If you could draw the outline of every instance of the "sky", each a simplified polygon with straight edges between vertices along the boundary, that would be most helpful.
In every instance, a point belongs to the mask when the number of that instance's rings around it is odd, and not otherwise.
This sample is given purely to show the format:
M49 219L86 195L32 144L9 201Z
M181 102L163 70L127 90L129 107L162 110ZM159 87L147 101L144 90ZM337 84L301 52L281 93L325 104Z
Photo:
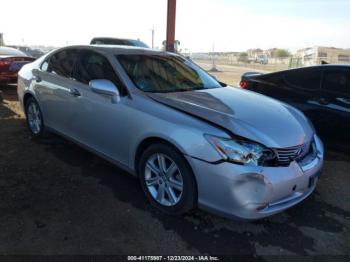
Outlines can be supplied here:
M292 51L309 46L317 45L350 48L350 0L177 0L176 29L176 38L181 42L180 49L191 52L226 51L242 51L252 48L260 48L264 49L276 47L288 49ZM151 46L151 28L155 29L155 46L160 47L166 35L166 24L167 0L36 0L1 0L0 32L4 33L5 43L9 45L45 45L62 46L76 44L88 44L92 37L105 36L140 39Z

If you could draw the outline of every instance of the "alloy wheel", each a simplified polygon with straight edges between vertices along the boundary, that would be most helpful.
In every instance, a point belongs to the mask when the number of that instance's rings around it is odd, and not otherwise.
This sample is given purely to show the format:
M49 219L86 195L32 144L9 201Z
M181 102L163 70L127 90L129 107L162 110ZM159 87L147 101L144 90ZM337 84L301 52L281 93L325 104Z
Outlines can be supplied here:
M146 162L146 165L144 173L144 177L146 185L151 196L160 204L164 206L173 206L177 204L181 199L183 191L183 178L179 168L175 162L168 156L164 154L159 153L151 155Z
M42 126L42 122L41 113L38 106L35 102L30 102L28 106L27 107L27 114L29 126L31 130L34 134L39 134L41 131Z

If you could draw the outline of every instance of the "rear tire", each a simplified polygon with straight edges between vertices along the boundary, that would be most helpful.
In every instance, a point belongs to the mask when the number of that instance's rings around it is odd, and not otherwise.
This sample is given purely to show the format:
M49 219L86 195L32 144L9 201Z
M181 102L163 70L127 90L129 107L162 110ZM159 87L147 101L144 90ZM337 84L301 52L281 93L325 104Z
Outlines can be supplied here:
M31 97L26 101L25 108L26 120L29 130L31 134L34 138L40 138L45 136L46 135L46 131L44 126L44 122L42 113L38 103L33 97Z
M173 215L179 215L187 213L196 207L197 199L197 188L194 176L192 170L183 155L177 150L171 146L163 143L158 143L153 145L152 145L143 152L138 167L138 176L143 190L147 198L153 206L165 213Z

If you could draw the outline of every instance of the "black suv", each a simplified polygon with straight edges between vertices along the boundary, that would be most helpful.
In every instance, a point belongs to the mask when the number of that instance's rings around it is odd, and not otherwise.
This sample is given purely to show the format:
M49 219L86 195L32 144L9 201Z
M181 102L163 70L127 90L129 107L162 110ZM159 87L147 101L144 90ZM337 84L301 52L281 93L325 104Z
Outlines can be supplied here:
M114 38L106 37L95 37L97 38L93 38L90 43L92 45L120 45L133 46L145 48L149 48L145 43L139 40L129 39Z
M317 131L324 141L326 146L350 151L350 65L322 65L295 69L265 74L250 72L243 74L240 83L241 88L248 89L280 100L292 105L302 111L313 123Z

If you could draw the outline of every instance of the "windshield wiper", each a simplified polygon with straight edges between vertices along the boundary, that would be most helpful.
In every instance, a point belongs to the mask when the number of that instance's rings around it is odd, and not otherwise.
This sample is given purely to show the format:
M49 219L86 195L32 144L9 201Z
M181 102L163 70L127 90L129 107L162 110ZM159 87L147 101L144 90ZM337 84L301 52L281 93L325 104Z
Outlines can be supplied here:
M195 88L180 88L176 89L162 90L149 90L144 92L157 93L165 93L178 92L182 92L193 91L207 89L203 87L197 87Z
M183 88L172 90L172 92L182 92L191 91L202 90L206 88L202 87L196 87L194 88Z

